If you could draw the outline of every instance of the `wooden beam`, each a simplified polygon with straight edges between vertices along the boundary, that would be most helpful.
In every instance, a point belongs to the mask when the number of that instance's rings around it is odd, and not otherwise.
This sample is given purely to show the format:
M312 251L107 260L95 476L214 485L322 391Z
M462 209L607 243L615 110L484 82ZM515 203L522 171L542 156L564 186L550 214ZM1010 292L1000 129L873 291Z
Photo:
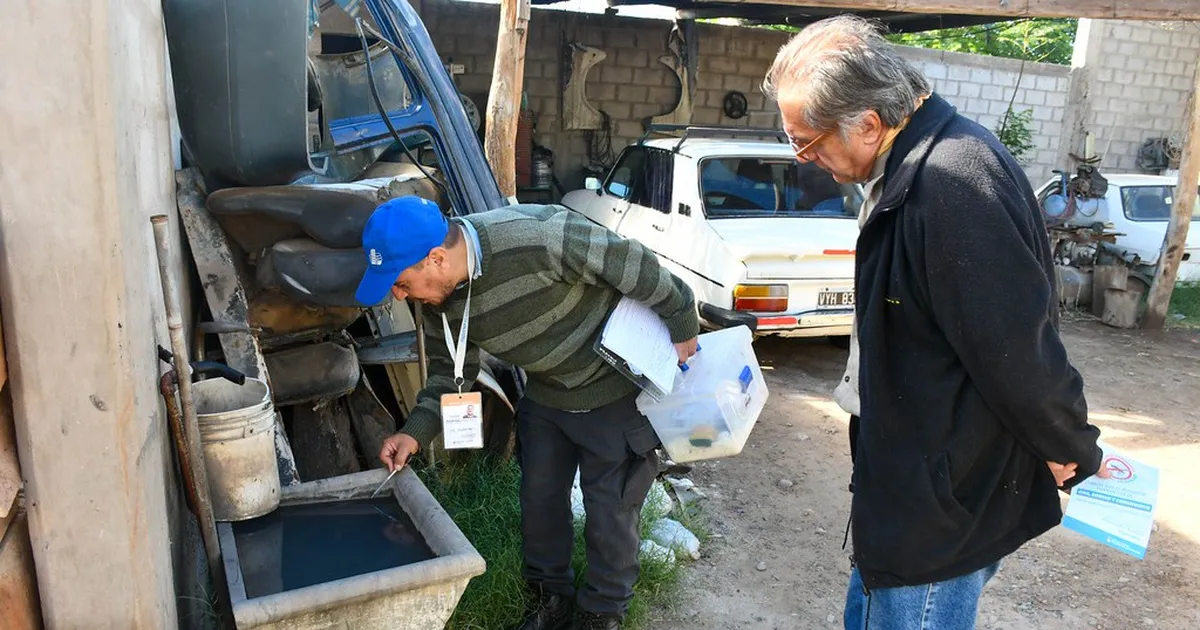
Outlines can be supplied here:
M5 524L6 533L0 534L0 628L7 630L34 630L43 626L27 518L25 512L16 512Z
M1200 183L1200 66L1198 66L1194 78L1194 88L1189 108L1190 126L1182 157L1172 212L1159 259L1159 265L1147 301L1147 307L1141 327L1148 329L1160 329L1164 327L1177 277L1178 270L1184 250L1193 212L1197 201L1197 188Z
M4 352L4 342L3 338L2 325L0 325L0 389L2 389L7 381L8 375L7 364Z
M878 11L924 13L947 13L967 15L982 15L1006 18L1041 17L1115 19L1168 21L1179 20L1200 20L1200 3L1193 0L891 0L755 0L755 4L839 9L849 11ZM697 5L708 3L726 3L730 0L696 0Z
M487 105L486 120L485 152L502 193L508 197L515 197L516 192L515 175L515 146L522 91L527 36L530 13L530 0L501 0L500 18L493 76Z
M17 494L21 488L22 484L16 446L15 425L12 415L11 391L4 389L7 379L7 367L4 352L2 327L0 329L0 519L8 518L10 510L15 506ZM4 529L0 529L0 536L3 536Z
M16 446L15 427L11 397L11 388L0 391L0 519L7 517L15 505L17 496L23 485Z
M240 331L220 334L219 339L227 364L249 377L262 379L271 385L259 341L249 329L249 308L245 290L237 272L237 262L226 233L205 205L206 193L202 176L197 168L187 168L175 172L177 208L190 246L192 257L200 275L213 321Z

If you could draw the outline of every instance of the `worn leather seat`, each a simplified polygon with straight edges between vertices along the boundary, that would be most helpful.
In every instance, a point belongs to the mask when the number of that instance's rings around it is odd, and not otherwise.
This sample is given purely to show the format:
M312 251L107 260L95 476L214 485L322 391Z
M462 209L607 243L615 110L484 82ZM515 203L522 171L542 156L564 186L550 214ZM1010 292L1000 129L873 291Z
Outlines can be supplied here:
M214 192L207 198L208 209L219 217L259 215L296 225L314 241L331 248L352 248L360 246L364 226L377 205L376 201L350 192L305 186L271 186L267 187L231 188ZM223 225L248 252L258 251L262 244L245 242L247 238L237 238L242 230L232 229L223 221Z
M227 234L248 254L257 254L279 241L306 235L320 244L333 248L355 248L360 246L362 230L377 205L391 198L414 195L443 204L442 194L425 173L437 176L436 169L426 168L423 172L412 163L376 163L365 174L371 178L352 182L319 184L299 183L289 185L222 189L210 194L206 201L207 208L214 214Z
M327 247L307 238L284 240L270 247L257 265L257 281L262 288L278 288L288 295L304 302L326 306L345 307L361 307L354 298L354 294L366 268L365 255L361 249L336 249Z

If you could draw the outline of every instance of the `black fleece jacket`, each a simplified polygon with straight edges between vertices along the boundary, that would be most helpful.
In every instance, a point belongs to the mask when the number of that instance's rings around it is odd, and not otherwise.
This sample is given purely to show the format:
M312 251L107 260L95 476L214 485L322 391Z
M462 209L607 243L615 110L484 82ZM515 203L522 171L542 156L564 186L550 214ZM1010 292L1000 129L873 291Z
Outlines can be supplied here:
M1082 378L1071 365L1057 330L1058 313L1047 233L1026 175L993 134L963 116L936 94L919 109L896 140L886 166L882 199L858 239L856 281L860 368L861 419L856 439L852 517L855 562L868 589L929 583L964 575L992 564L1061 521L1060 499L1047 461L1079 463L1075 484L1099 468L1098 429L1088 423Z

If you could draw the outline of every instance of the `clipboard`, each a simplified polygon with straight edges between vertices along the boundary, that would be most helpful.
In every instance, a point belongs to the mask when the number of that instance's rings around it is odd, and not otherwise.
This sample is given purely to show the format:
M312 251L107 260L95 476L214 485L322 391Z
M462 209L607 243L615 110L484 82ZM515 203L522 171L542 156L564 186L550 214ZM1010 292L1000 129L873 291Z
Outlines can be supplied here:
M602 337L598 337L594 345L595 352L618 372L634 383L656 401L661 401L669 392L664 391L643 374L636 373L626 361L606 348L602 342Z
M679 373L677 352L666 325L659 316L642 303L624 296L610 314L594 345L595 352L620 373L656 400L660 400L671 393Z

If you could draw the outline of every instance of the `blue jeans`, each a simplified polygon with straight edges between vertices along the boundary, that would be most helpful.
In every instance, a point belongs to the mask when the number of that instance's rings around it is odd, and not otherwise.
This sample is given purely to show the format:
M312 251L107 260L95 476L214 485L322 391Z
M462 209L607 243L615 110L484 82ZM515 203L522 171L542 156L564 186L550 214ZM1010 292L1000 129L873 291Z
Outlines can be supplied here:
M969 630L975 627L979 599L985 585L999 569L999 562L973 573L948 580L925 585L875 589L866 594L858 569L852 569L844 614L844 626L846 630Z

